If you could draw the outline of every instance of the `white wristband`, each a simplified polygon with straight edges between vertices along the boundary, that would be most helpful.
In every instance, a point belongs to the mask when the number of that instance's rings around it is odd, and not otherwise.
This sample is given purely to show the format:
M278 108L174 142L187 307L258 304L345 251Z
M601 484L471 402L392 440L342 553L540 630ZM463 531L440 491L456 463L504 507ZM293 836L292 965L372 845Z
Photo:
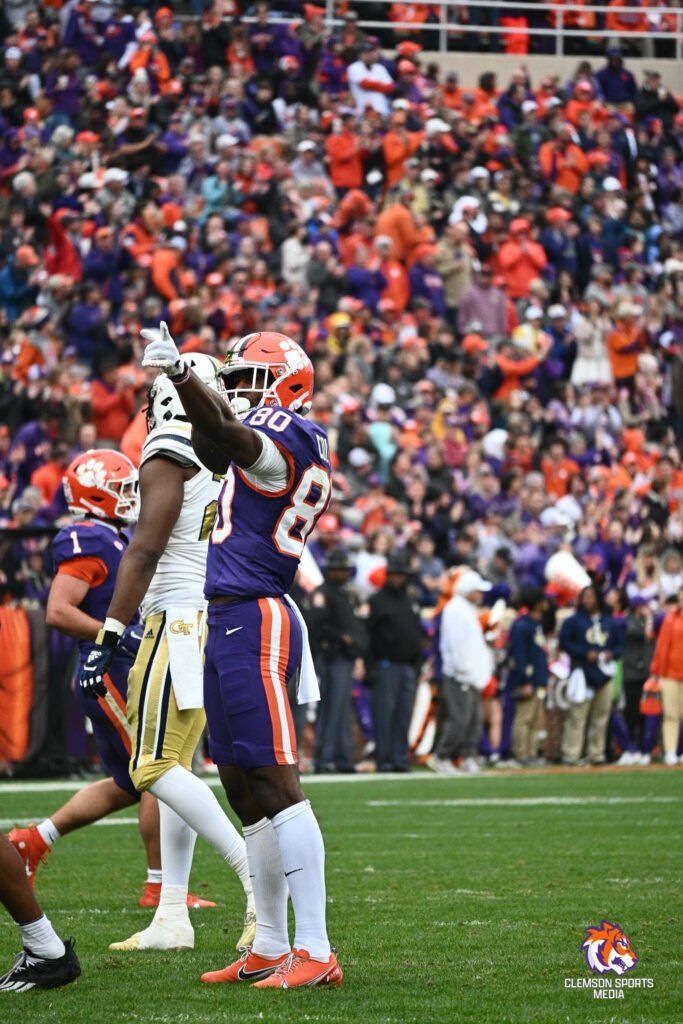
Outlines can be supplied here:
M104 632L112 632L120 637L126 629L125 624L122 623L114 618L106 617L104 622L103 629Z

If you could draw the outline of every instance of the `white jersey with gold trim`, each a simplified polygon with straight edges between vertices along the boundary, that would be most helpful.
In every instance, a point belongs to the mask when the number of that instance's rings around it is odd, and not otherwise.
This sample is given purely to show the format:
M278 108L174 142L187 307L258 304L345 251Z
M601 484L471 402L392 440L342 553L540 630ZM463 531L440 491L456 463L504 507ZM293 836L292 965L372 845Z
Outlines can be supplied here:
M181 510L141 606L143 619L167 609L169 603L200 609L205 605L204 590L208 542L214 519L217 499L223 480L215 476L201 464L191 445L191 427L189 423L173 420L154 428L147 437L142 449L141 466L154 455L163 455L182 464L190 463L198 467L199 472L184 484L184 496Z

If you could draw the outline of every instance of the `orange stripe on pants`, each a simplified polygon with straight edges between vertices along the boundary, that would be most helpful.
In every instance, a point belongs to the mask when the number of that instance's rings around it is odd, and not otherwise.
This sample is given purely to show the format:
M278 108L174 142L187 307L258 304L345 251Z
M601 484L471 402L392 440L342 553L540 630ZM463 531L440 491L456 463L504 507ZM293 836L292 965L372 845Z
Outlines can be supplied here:
M296 750L293 723L287 695L283 680L289 655L289 618L278 605L279 622L275 619L268 600L259 598L259 607L262 615L261 636L261 675L267 699L273 734L274 755L278 764L296 763ZM288 757L285 738L293 755ZM276 688L280 687L280 701ZM279 641L277 637L278 625L280 632ZM277 649L273 650L276 642Z

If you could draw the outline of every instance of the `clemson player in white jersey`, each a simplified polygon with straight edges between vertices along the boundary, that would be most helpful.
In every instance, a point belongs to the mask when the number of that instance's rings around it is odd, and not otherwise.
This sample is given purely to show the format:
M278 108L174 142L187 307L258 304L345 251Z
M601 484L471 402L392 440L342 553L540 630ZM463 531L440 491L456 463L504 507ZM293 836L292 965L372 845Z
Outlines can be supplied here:
M159 376L150 390L148 414L149 434L143 446L139 473L140 507L136 531L121 562L104 626L84 668L81 684L97 694L130 614L126 611L142 604L143 639L128 681L127 716L131 733L130 776L137 790L151 792L159 799L162 872L161 898L153 920L146 929L110 946L113 950L186 949L194 947L194 935L186 904L188 880L196 834L212 845L237 872L248 899L240 948L249 944L255 929L255 916L244 841L227 817L210 789L191 773L191 759L205 725L202 673L205 607L204 590L208 541L221 482L196 458L190 441L191 428L169 379ZM196 373L208 384L214 384L219 361L200 353L188 357Z

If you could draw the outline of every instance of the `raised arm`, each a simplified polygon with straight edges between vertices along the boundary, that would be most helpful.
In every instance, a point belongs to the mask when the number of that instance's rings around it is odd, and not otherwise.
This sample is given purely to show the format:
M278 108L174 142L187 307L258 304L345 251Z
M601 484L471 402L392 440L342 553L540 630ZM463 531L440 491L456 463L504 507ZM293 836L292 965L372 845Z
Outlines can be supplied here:
M257 461L262 449L262 442L258 432L242 424L233 414L227 401L219 393L208 387L191 371L178 351L165 323L161 321L159 330L142 330L141 335L150 343L145 350L143 365L157 367L164 371L174 385L189 420L196 430L215 445L229 459L242 468L249 468Z

